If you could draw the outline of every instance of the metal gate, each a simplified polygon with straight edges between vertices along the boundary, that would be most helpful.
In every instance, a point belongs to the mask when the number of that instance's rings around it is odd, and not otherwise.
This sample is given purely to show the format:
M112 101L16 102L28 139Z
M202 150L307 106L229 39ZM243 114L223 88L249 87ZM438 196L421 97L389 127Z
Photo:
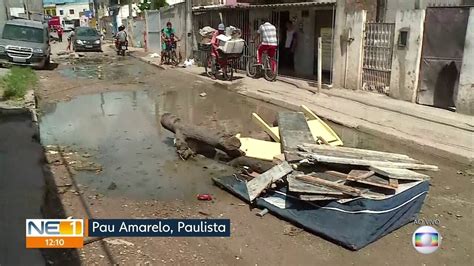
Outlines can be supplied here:
M457 7L437 7L435 8L427 8L426 13L424 28L422 55L419 80L419 90L417 96L417 103L434 106L447 109L454 108L463 56L468 19L469 19L469 8Z
M205 11L201 12L197 11L193 13L195 39L199 42L200 38L199 34L199 30L205 26L210 26L216 29L221 20L221 14L224 25L227 26L234 26L242 30L242 39L244 39L247 45L244 51L244 54L240 60L236 60L233 64L235 68L245 70L248 57L256 55L257 45L251 42L252 38L256 33L259 27L264 21L256 18L251 21L249 9L245 9L243 10L219 10ZM277 34L279 34L279 11L268 11L271 19L271 23L277 28ZM195 57L201 64L204 62L207 55L205 52L197 50L195 56Z
M365 90L388 94L389 92L389 88L391 71L395 23L366 23L365 28L363 65L362 78L362 88Z

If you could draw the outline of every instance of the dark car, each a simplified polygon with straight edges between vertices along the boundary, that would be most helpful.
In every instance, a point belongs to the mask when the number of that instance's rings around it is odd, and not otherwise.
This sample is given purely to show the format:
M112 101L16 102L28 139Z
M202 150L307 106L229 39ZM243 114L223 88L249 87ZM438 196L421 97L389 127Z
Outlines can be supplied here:
M17 20L10 20L5 23L0 41L0 65L26 65L41 69L46 68L50 61L50 54L51 48L49 42L49 32L47 24L29 20L15 19Z
M89 27L77 27L74 34L73 41L73 45L74 51L102 51L101 46L101 37L97 30Z

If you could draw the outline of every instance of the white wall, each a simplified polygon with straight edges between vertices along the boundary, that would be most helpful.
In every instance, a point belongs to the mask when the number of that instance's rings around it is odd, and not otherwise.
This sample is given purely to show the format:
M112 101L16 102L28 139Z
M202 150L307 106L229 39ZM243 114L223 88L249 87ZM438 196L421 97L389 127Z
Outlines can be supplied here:
M390 84L390 96L398 99L415 102L418 89L418 85L423 36L425 10L408 10L397 12L396 18L393 55L392 60L392 68ZM406 47L398 47L398 41L401 29L408 30L408 38Z
M61 23L65 18L66 20L79 19L80 17L80 12L84 12L84 10L89 10L89 4L87 3L81 3L77 4L76 3L72 4L58 5L56 7L56 15L61 17ZM71 8L72 9L74 10L74 14L70 14L70 13ZM60 10L63 10L63 14L62 16Z
M361 86L361 80L363 53L363 48L364 32L366 20L366 11L362 10L348 15L347 16L345 29L350 33L351 42L347 42L347 54L346 52L347 60L347 69L343 70L346 73L345 78L343 85L345 84L345 88L354 90L358 90Z
M456 102L456 108L457 112L474 115L474 48L474 8L470 8L470 12L469 19L467 27L463 57L463 59L460 76L458 91Z

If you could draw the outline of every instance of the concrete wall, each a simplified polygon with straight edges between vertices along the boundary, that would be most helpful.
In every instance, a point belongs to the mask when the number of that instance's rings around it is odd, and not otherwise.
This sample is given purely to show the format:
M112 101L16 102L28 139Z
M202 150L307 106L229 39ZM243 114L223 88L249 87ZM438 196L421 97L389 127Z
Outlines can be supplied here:
M62 22L64 19L66 20L80 19L80 12L84 12L84 10L89 10L89 5L86 1L86 3L74 3L70 4L58 5L56 7L56 15L60 17ZM74 14L70 14L70 9L74 10ZM63 13L61 16L61 11L63 11Z
M346 21L346 25L345 29L348 34L350 41L346 42L347 50L346 54L347 58L346 62L347 64L345 71L345 80L343 83L344 87L349 89L356 90L360 89L361 83L361 77L363 54L363 48L364 32L366 20L366 11L362 10L348 15Z
M418 85L420 65L422 47L424 23L425 14L425 10L409 10L405 11L399 11L396 16L396 20L394 42L394 47L392 61L392 68L390 84L390 96L394 98L408 101L415 102L418 89ZM400 30L408 30L408 41L406 47L398 47L398 39L400 34Z
M186 46L184 42L187 40L186 29L186 3L183 2L166 8L160 9L160 16L162 28L166 27L166 22L171 22L174 29L175 29L176 35L182 42L178 43L179 47L178 50L180 54L184 57L186 52L185 50Z
M464 51L459 83L458 92L456 102L456 108L457 112L474 115L474 48L474 8L470 8L470 14L466 34Z
M344 31L347 17L345 11L345 1L341 1L337 3L336 10L335 20L334 39L334 44L333 67L332 71L333 73L333 78L332 82L335 87L342 87L344 82L345 57L346 53L346 39L344 36Z
M395 23L397 11L401 11L419 9L425 9L430 6L457 6L465 3L467 0L386 0L386 13L385 22Z

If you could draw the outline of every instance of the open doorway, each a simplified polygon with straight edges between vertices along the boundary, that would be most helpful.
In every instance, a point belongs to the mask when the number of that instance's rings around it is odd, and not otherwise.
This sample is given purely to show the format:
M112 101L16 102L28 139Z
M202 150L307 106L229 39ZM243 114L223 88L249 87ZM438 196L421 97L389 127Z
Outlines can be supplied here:
M314 35L315 37L314 44L315 42L314 65L313 69L314 71L314 75L317 76L318 68L318 38L322 36L322 77L323 83L329 84L332 82L331 77L332 70L333 38L334 23L333 18L334 17L333 10L315 10L315 31Z
M295 76L294 59L294 48L292 48L292 44L294 44L296 36L296 31L295 27L291 25L290 12L288 11L280 11L279 14L279 68L279 74L289 76Z

